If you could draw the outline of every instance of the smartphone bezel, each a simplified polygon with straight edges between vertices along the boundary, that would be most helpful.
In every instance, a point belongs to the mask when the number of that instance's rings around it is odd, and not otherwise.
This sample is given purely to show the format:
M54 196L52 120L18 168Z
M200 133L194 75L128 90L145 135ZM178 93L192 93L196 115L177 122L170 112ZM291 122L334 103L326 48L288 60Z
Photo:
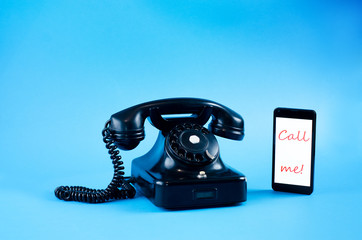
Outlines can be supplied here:
M275 108L273 116L273 145L272 168L272 186L273 190L278 191L306 194L310 195L314 189L314 177L315 155L316 128L316 112L313 110L302 109L288 108ZM312 126L311 159L311 163L310 186L303 186L290 184L276 183L274 182L275 172L275 157L276 127L276 119L277 117L312 120Z

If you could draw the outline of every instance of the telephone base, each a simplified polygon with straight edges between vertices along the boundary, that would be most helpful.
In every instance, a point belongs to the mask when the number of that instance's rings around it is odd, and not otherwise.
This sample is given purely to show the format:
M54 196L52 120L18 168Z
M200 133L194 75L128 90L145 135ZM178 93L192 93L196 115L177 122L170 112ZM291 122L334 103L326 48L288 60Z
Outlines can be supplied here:
M244 175L230 169L220 177L216 178L200 179L157 179L146 172L142 172L147 176L136 175L136 187L157 206L170 209L179 208L195 208L230 205L246 201L247 189L246 179Z
M229 167L222 162L218 153L214 160L204 165L193 165L177 158L170 153L167 148L167 141L160 131L157 141L151 150L146 154L133 160L131 174L136 179L136 187L157 206L170 209L177 208L199 208L226 205L230 205L246 201L247 189L246 177L241 173ZM218 148L217 142L213 144L205 138L207 143L204 145L209 147L208 153L213 153L216 147Z

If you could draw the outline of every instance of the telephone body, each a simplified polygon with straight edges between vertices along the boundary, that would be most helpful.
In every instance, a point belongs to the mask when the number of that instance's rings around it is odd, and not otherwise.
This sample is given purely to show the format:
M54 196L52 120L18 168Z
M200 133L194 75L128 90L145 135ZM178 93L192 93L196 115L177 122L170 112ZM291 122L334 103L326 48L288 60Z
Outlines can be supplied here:
M219 146L215 135L234 140L242 140L244 136L244 122L241 116L227 107L212 101L194 98L174 98L148 102L131 107L112 115L103 132L104 141L109 151L115 169L112 181L106 189L98 190L81 187L58 187L55 191L56 196L61 199L88 202L103 202L111 199L130 198L134 197L135 193L134 185L157 206L165 208L186 208L228 205L246 201L247 190L246 177L241 173L224 164L220 157ZM147 117L153 126L160 130L156 143L148 153L132 161L131 178L123 177L123 163L120 159L118 148L122 150L133 150L145 137L144 124ZM164 117L171 114L193 114L188 117ZM212 117L208 130L203 127L208 121Z

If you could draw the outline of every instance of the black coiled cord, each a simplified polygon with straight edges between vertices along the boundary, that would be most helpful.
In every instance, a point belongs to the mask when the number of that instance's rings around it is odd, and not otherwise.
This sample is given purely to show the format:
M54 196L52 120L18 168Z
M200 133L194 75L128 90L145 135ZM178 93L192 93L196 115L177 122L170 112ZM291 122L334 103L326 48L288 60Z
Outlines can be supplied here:
M55 193L56 197L62 200L69 201L75 201L91 203L100 203L108 201L114 199L119 199L134 198L136 191L132 184L130 184L134 182L134 179L130 177L123 177L124 173L123 161L121 161L121 157L119 154L119 150L116 150L117 147L114 145L114 141L111 136L111 133L109 129L110 121L107 121L104 128L102 132L103 140L105 144L111 159L114 167L114 173L113 178L111 182L106 189L94 189L78 186L60 186L55 189Z

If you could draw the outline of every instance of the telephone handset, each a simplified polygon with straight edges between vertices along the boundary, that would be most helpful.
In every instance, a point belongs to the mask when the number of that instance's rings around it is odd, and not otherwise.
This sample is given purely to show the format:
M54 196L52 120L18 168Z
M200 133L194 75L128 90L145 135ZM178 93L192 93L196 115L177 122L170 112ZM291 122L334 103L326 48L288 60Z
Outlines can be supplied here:
M241 116L227 107L212 101L194 98L174 98L148 102L134 106L113 114L106 124L102 132L103 138L114 166L114 177L106 189L101 190L78 187L60 186L55 191L55 195L62 200L96 203L103 202L113 199L133 198L136 192L133 184L157 206L168 208L179 208L200 207L233 204L246 201L246 179L244 175L225 165L221 160L217 140L214 135L234 140L242 140L244 136L244 122ZM124 150L133 150L145 137L144 124L147 117L153 126L160 130L159 135L153 148L143 156L132 160L131 177L124 177L124 168L118 148ZM188 117L163 117L169 114L193 114ZM212 116L209 126L209 130L203 127Z

